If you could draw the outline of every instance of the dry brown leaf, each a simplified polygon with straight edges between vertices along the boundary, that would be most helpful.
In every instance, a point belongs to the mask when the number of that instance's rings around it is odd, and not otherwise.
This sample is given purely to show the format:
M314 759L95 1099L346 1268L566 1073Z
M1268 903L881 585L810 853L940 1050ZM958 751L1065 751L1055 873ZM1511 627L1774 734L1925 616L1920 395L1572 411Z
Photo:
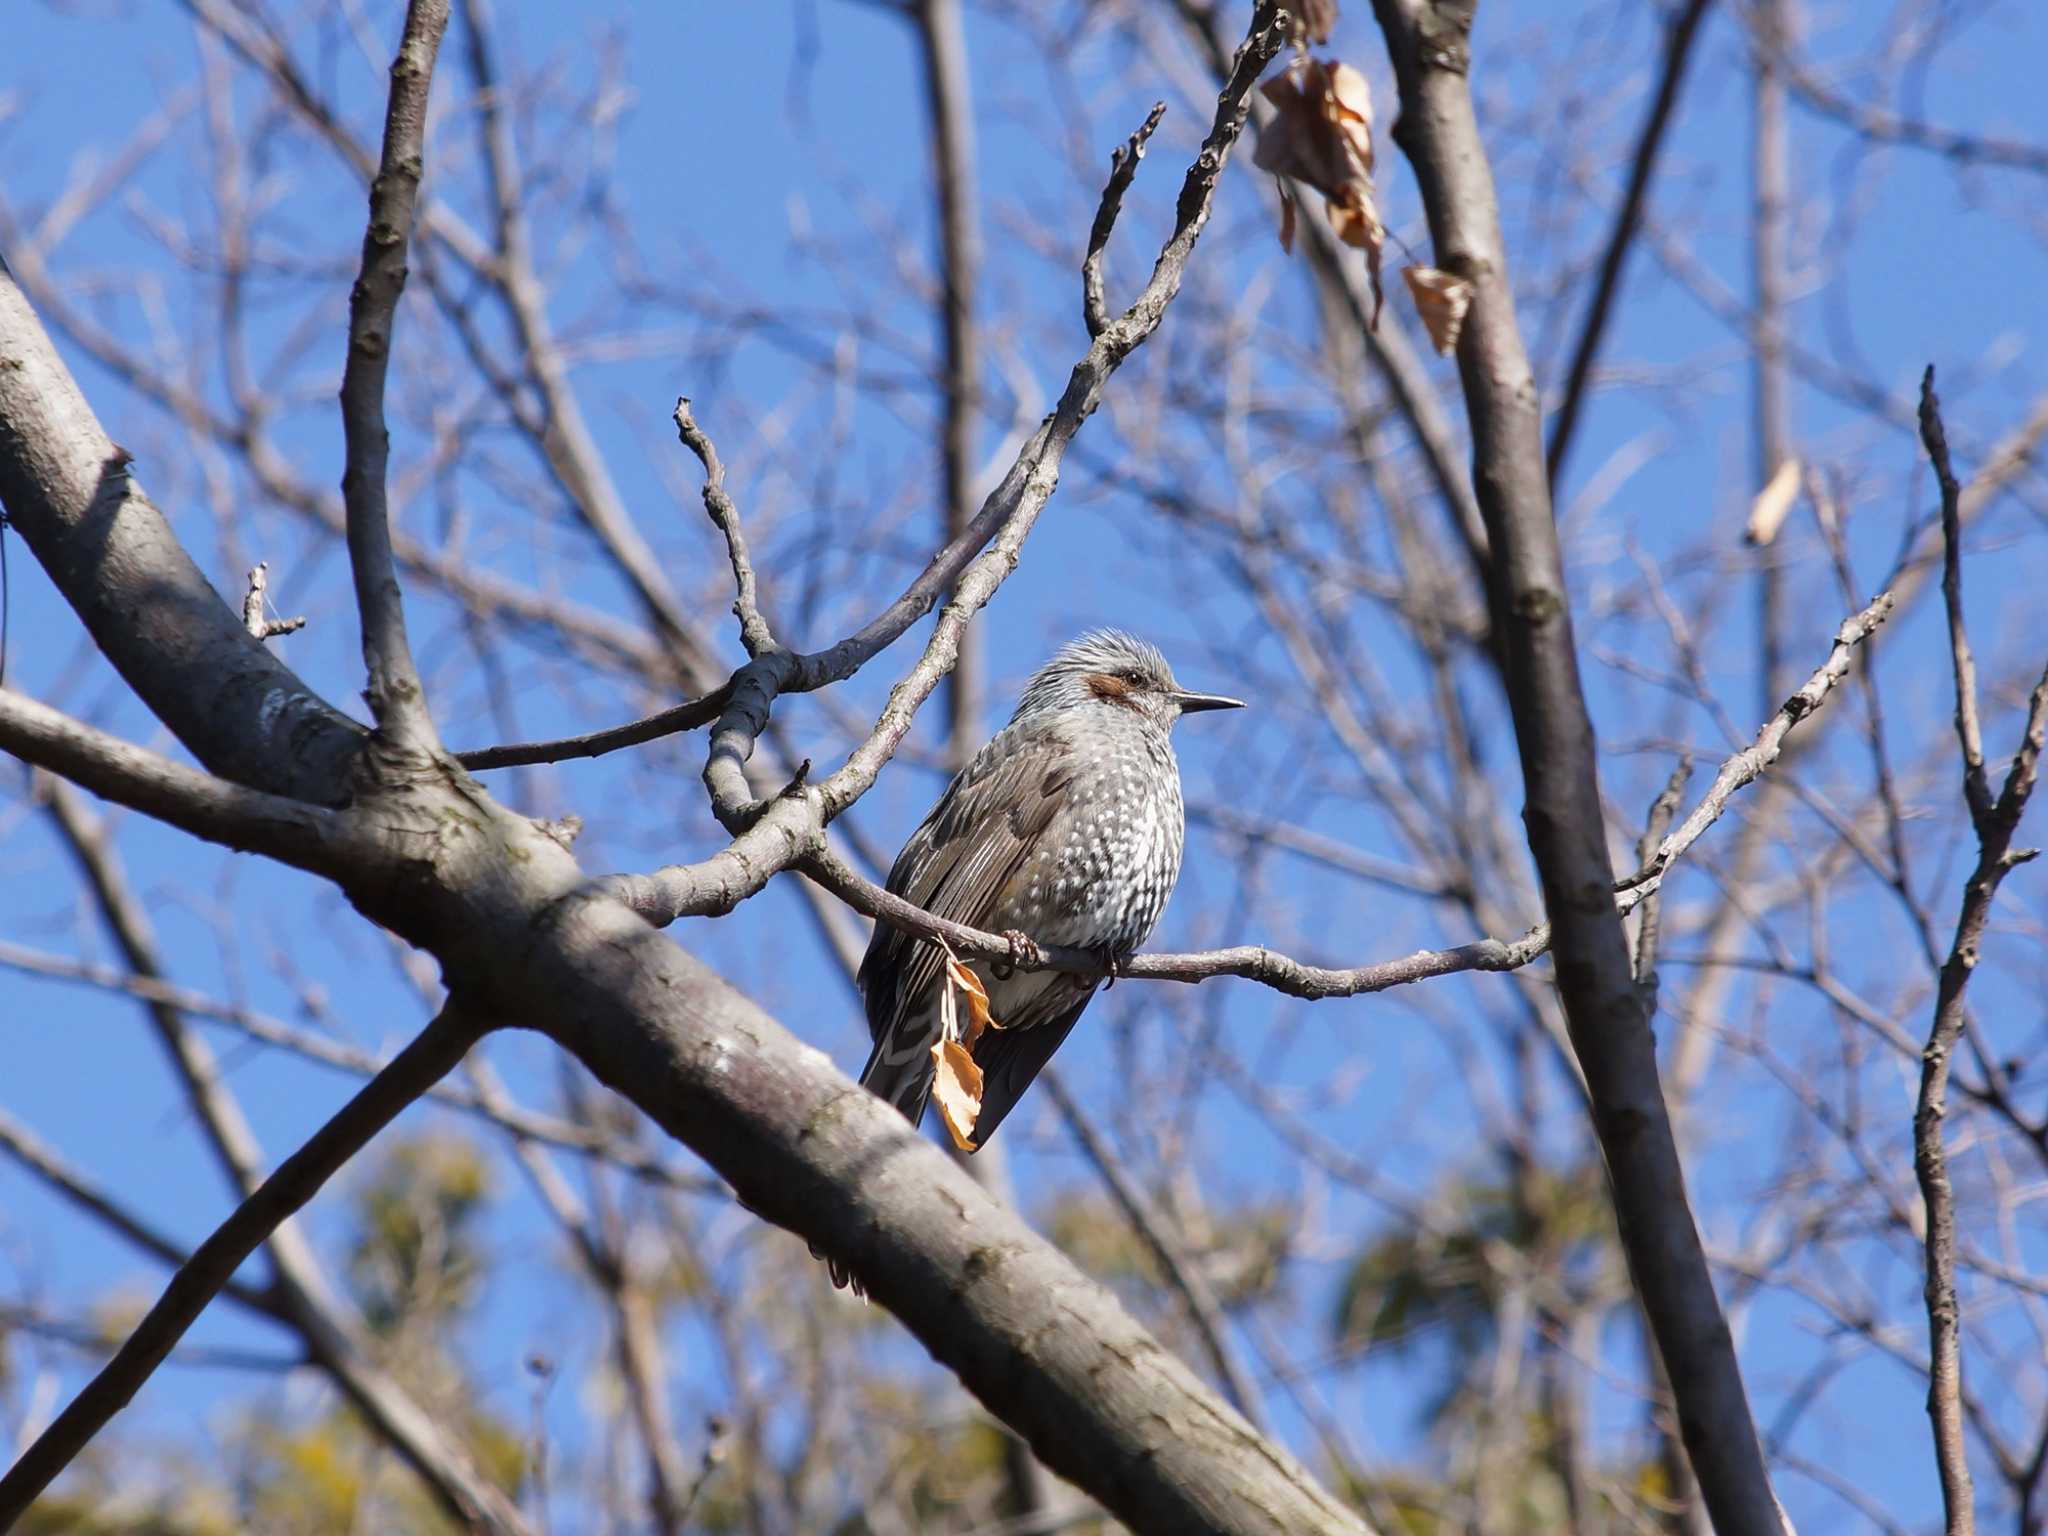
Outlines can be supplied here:
M977 1151L973 1136L981 1105L984 1077L971 1052L983 1030L1003 1027L990 1014L988 993L981 979L942 940L938 941L946 957L945 985L940 1002L941 1034L931 1047L934 1070L932 1096L948 1132L961 1151ZM965 1021L961 1016L961 1000L965 1000Z
M1747 542L1758 547L1768 546L1775 538L1799 494L1802 471L1801 461L1795 457L1788 457L1780 465L1769 481L1754 499L1745 534Z
M970 1051L957 1041L943 1036L930 1048L934 1064L932 1096L947 1130L957 1147L969 1153L978 1149L972 1135L982 1104L983 1076Z
M1339 62L1303 59L1260 88L1277 114L1262 134L1252 159L1258 167L1323 193L1331 228L1343 242L1366 252L1375 299L1372 323L1375 327L1382 301L1380 262L1384 233L1373 198L1372 110L1369 86L1363 74ZM1283 197L1282 245L1291 250L1292 210Z
M1454 352L1472 296L1472 286L1467 280L1432 267L1410 266L1403 269L1403 277L1428 335L1439 355L1448 356Z
M970 1050L984 1028L1002 1028L990 1015L988 994L980 978L946 947L949 991L956 986L967 1001L968 1019L966 1026L958 1030L958 1038Z

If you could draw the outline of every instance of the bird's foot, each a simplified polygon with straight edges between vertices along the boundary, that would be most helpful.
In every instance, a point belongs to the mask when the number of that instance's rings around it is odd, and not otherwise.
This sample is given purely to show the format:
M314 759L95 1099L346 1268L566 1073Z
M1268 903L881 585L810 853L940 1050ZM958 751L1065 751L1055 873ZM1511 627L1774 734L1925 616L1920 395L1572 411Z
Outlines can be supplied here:
M1110 944L1091 946L1091 951L1100 962L1106 990L1113 988L1115 980L1123 975L1123 964L1128 955Z
M1043 966L1045 959L1043 951L1037 943L1021 930L1008 929L1002 935L1009 947L1010 957L1009 962L992 962L991 970L998 980L1008 980L1019 966L1034 968Z

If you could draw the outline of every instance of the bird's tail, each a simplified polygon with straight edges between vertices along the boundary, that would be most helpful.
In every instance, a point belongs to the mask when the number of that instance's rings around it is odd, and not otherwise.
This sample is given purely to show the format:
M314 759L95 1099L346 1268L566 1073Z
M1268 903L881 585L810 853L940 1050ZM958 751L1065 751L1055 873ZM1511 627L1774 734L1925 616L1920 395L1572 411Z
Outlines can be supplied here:
M863 1087L896 1107L910 1122L913 1128L919 1127L931 1093L933 1072L929 1040L919 1043L900 1021L897 1029L885 1031L876 1042L858 1080ZM856 1295L864 1297L864 1291L841 1264L813 1250L813 1256L825 1259L833 1286L843 1289L851 1285Z
M907 1029L901 1023L895 1028L884 1032L876 1042L859 1078L860 1085L895 1106L916 1129L920 1124L931 1093L934 1070L931 1054L931 1040L935 1032Z

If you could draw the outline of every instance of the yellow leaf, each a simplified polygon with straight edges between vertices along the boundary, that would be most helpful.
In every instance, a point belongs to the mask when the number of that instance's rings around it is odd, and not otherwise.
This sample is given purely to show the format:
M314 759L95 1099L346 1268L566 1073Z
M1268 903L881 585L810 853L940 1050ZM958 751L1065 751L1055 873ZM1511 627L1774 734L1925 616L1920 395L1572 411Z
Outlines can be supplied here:
M973 1135L981 1104L984 1076L967 1048L956 1040L942 1036L931 1048L934 1067L932 1098L948 1131L957 1147L966 1152L978 1150Z
M1775 538L1792 506L1796 502L1801 482L1801 462L1795 457L1787 457L1780 465L1769 481L1754 499L1745 535L1747 542L1758 547L1768 546Z
M1424 326L1439 355L1448 356L1454 352L1471 299L1472 289L1469 282L1452 274L1430 267L1410 266L1403 269L1403 276Z

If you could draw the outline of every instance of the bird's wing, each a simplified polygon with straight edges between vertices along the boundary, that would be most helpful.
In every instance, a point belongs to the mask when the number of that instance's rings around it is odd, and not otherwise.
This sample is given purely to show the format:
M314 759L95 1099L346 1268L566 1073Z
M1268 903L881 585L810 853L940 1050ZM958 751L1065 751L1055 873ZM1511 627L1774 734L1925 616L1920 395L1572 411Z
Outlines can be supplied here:
M997 902L1037 845L1073 784L1071 745L1056 732L1042 730L1022 738L1000 733L952 783L900 854L887 881L887 889L935 915L975 927L986 927ZM878 921L859 974L872 1035L878 1044L910 1015L920 1018L942 972L943 953L937 945L916 939Z
M1021 1017L1009 1027L983 1031L971 1053L983 1076L981 1105L973 1130L975 1149L984 1146L1072 1029L1096 991L1093 982L1083 982L1078 993L1062 988L1045 996L1059 999L1053 1006L1061 1010L1044 1018Z

